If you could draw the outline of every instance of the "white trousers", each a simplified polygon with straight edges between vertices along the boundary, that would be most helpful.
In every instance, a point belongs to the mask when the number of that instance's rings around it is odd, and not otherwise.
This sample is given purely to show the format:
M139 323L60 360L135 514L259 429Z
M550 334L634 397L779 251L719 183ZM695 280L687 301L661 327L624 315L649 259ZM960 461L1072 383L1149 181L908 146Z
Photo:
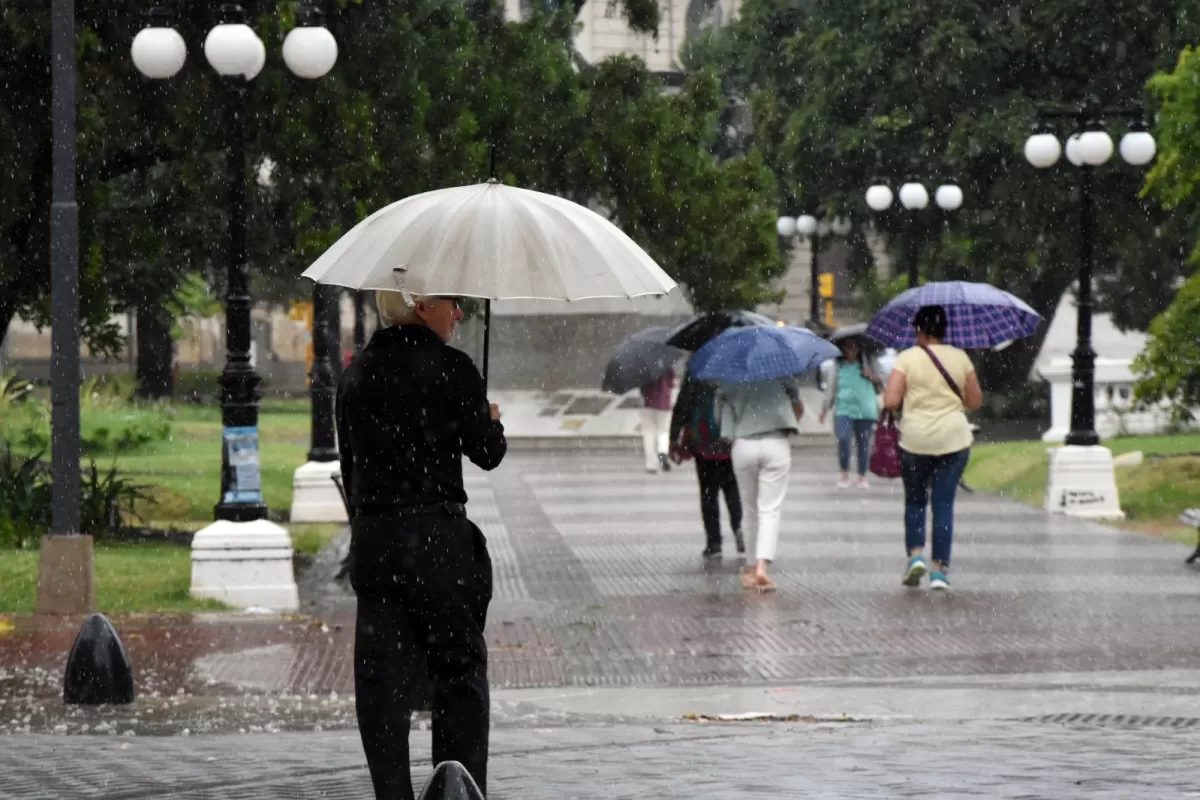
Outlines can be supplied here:
M664 455L668 454L670 422L672 414L671 410L662 410L647 408L641 408L640 413L640 420L646 469L650 471L658 471L660 466L659 459L660 454Z
M732 463L744 509L743 529L747 550L757 560L773 561L776 555L784 501L791 464L791 447L787 437L783 435L734 440L732 449Z

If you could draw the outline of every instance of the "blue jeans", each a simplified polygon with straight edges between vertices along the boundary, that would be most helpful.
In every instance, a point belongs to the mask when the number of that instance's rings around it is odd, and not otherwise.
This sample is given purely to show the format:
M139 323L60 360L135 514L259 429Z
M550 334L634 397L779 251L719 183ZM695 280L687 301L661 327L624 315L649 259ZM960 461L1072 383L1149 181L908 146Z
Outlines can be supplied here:
M868 468L871 439L871 434L875 424L875 420L865 419L856 419L846 416L835 416L835 433L838 443L838 452L839 464L842 472L846 473L850 472L851 448L852 438L856 446L858 470L859 476L865 476Z
M905 517L906 553L925 546L926 538L926 506L932 504L933 560L949 568L954 526L954 507L958 483L969 460L970 452L968 448L957 452L941 455L916 455L901 449L902 475L905 492Z

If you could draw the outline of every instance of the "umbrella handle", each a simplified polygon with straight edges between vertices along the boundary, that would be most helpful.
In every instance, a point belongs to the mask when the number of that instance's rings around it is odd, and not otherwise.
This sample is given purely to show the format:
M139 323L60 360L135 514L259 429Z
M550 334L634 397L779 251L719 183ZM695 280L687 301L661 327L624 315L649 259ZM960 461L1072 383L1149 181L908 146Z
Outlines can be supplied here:
M490 346L491 308L491 299L485 299L484 308L484 331L483 354L483 364L482 375L486 392L489 370Z

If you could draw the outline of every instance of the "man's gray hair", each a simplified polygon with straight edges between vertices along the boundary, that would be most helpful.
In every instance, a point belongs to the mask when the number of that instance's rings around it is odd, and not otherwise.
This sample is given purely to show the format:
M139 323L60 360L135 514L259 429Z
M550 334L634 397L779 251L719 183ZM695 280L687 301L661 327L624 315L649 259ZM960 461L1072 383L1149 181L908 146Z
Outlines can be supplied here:
M389 327L420 322L415 315L415 305L421 296L405 292L386 290L378 290L376 294L376 303L382 327Z

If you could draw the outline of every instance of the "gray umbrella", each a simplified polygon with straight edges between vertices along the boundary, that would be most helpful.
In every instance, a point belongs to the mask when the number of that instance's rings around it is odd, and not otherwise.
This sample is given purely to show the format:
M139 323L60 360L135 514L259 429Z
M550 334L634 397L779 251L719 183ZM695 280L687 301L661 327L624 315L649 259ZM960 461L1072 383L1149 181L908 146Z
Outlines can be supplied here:
M850 339L857 339L862 347L863 351L873 355L883 351L883 345L866 335L868 323L858 323L839 327L829 335L829 339L832 343L837 344Z
M665 327L654 327L638 332L621 344L606 368L602 389L617 394L623 394L633 389L660 379L686 354L681 350L665 343L673 331Z

